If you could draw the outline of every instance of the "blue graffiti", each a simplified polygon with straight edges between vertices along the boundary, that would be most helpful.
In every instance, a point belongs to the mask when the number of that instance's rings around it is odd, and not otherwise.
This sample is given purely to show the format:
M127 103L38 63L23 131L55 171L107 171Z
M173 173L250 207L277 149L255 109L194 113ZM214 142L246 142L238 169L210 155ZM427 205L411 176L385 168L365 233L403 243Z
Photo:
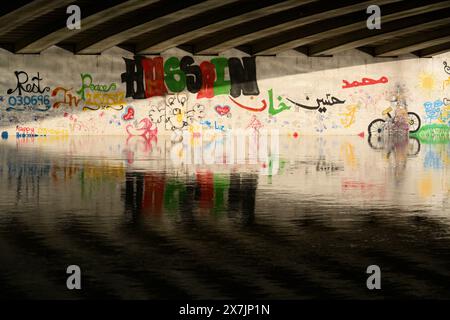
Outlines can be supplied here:
M47 163L37 165L25 163L17 163L8 161L7 166L8 178L17 177L27 177L25 176L42 177L49 176L51 171L51 164ZM2 167L0 167L1 169L0 171L4 171Z
M426 116L426 120L427 120L431 122L438 119L441 113L441 107L445 105L443 101L439 100L437 100L433 102L425 102L424 105Z
M430 169L439 169L443 168L443 164L441 159L439 155L434 151L429 149L425 155L424 163L424 167Z
M31 110L44 112L49 110L51 106L50 101L48 95L34 95L32 96L9 96L8 101L9 106L7 107L6 111L13 111L11 110L20 111Z
M205 126L209 128L207 129L214 129L225 132L225 126L223 125L218 125L216 121L214 121L214 127L211 121L207 120L204 121L200 121L200 125L201 124Z

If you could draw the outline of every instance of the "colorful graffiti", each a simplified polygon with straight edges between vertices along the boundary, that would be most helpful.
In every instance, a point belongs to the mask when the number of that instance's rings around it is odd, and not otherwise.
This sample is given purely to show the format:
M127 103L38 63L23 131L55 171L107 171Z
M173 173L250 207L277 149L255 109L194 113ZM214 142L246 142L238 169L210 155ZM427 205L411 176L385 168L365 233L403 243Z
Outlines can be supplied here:
M357 87L361 86L365 86L377 84L383 84L388 83L388 78L384 76L377 80L376 80L369 78L361 78L363 79L359 82L357 81L353 81L351 84L349 81L343 80L344 85L342 87L343 89Z
M420 128L420 129L415 135L419 140L425 143L448 143L450 140L450 126L443 124L427 124Z
M231 108L227 105L223 106L218 105L214 108L218 115L219 114L221 116L231 116L230 112Z
M346 112L338 114L342 116L342 117L340 120L340 121L344 128L348 128L353 125L356 121L356 114L360 107L357 105L350 105L346 107Z
M446 103L448 102L446 98L442 100L437 100L433 102L424 102L424 110L426 115L426 119L430 124L436 122L441 124L445 124L449 125L450 119L450 106Z
M420 78L419 85L420 88L427 93L429 93L435 89L436 85L436 79L434 75L433 74L424 72L420 74Z
M284 99L280 96L278 96L277 99L279 103L279 104L276 109L274 106L273 97L273 91L271 88L268 92L269 100L269 111L268 109L269 114L273 116L277 114L286 110L289 110L291 107L287 105L282 101Z
M57 109L61 106L71 107L78 107L79 102L80 103L81 99L74 95L71 91L73 89L67 89L63 87L57 87L52 91L51 96L56 98L58 100L53 103L53 108ZM62 97L63 99L61 101L61 94L59 93L62 93Z
M152 122L156 124L163 123L165 124L166 129L174 131L177 130L182 130L195 123L199 123L204 117L205 111L205 107L199 103L191 104L188 103L188 95L184 93L179 93L172 95L166 95L164 106L152 106L149 112L149 116Z
M50 87L46 86L41 88L41 81L43 80L38 71L36 76L29 77L28 73L24 71L16 71L14 72L16 79L16 88L7 90L8 98L8 104L7 111L23 111L27 110L36 111L46 111L50 109L50 104L49 95L45 93L50 92Z
M397 96L417 117L410 115L408 120L414 122L414 130L420 128L422 116L426 124L450 125L450 103L445 92L436 92L436 78L426 66L420 69L422 80L418 87L416 81L399 81L392 76L363 77L355 79L356 69L347 69L337 74L331 70L294 74L281 82L277 79L278 71L264 66L257 69L257 59L260 64L265 59L252 57L235 58L213 57L203 60L192 56L146 57L137 55L132 58L112 57L105 61L111 62L111 72L101 72L99 62L96 69L84 69L92 63L70 68L70 78L50 81L44 71L12 69L9 89L0 96L0 126L10 136L14 136L16 125L49 129L50 134L64 128L71 134L96 134L127 135L135 129L139 133L147 118L152 124L152 129L158 128L160 134L181 135L186 131L200 136L203 129L217 133L248 129L259 132L261 128L281 129L284 135L294 132L302 134L360 134L374 116L392 96ZM434 99L418 97L413 87L428 90ZM450 76L450 66L444 61L444 73ZM378 71L387 73L388 68L382 67ZM377 119L379 124L388 118ZM318 86L323 82L325 86Z
M125 121L129 121L134 119L135 111L133 107L129 106L128 106L125 111L126 112L122 115L122 119Z
M34 128L36 127L29 127L16 125L16 137L20 138L27 137L34 137L51 135L66 136L69 134L68 130L66 129L60 129L50 128L40 127Z
M444 68L444 72L449 75L447 79L443 81L443 89L445 89L449 84L450 86L450 66L448 66L446 61L443 62Z
M126 66L126 72L122 73L121 77L122 81L126 83L126 97L132 97L135 99L142 99L157 96L163 96L169 93L177 93L187 89L190 93L197 94L197 99L206 98L212 98L217 95L228 94L235 98L241 95L259 95L259 90L256 79L256 67L255 58L245 57L241 59L237 58L226 58L222 57L214 58L209 61L203 61L197 66L192 57L186 56L180 59L176 57L171 57L164 61L163 57L147 58L140 56L135 56L134 60L124 58ZM230 80L225 80L225 69L228 68Z
M138 121L140 122L136 121L132 124L127 124L126 129L128 136L142 136L148 138L152 137L157 135L158 129L153 127L153 124L149 118L145 118Z
M246 129L252 129L256 132L259 132L260 129L264 127L263 126L260 120L254 115L253 115L250 121L246 127Z

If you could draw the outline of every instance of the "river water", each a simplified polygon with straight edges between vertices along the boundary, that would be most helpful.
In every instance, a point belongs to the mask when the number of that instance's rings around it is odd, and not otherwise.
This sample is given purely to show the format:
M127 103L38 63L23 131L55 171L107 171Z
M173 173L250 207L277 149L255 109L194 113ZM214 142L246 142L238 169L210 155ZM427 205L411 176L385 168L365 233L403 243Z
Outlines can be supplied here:
M450 298L450 146L446 142L426 144L416 139L384 142L357 136L303 137L293 136L249 137L239 145L234 137L213 136L187 139L176 143L165 137L54 137L12 138L0 140L0 298L67 299L90 298L161 299L189 298L198 299L242 298L269 299L352 298ZM68 290L66 267L77 264L81 270L82 290ZM378 265L381 271L381 290L368 290L366 269L371 265Z

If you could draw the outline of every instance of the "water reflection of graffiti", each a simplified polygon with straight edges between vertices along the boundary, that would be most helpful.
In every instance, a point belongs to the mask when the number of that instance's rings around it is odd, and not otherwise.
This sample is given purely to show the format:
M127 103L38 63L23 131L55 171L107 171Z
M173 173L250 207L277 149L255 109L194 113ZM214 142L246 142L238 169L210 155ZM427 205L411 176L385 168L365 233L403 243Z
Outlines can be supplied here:
M348 194L353 197L354 197L356 193L364 195L364 197L369 199L378 198L384 198L387 192L386 190L386 186L382 184L363 181L350 179L343 179L341 182L341 189L344 195Z
M194 207L203 212L219 215L225 212L236 217L238 211L242 213L241 220L245 225L254 221L256 191L258 180L257 175L248 173L217 174L207 171L197 171L193 177L171 177L161 173L150 173L126 172L126 178L125 189L123 193L126 211L138 214L160 215L164 212L171 214L178 214L182 218L194 219Z
M338 171L344 171L344 170L343 166L339 165L329 161L324 160L326 159L320 159L316 164L316 171L320 172L324 172L328 174L331 173Z
M258 134L245 135L243 130L240 134L231 134L229 131L225 134L208 134L206 133L199 138L192 139L189 133L185 134L181 142L172 145L170 151L170 157L174 165L187 165L194 164L199 165L203 164L208 165L229 165L234 164L265 165L265 167L261 166L254 166L260 168L260 174L264 175L268 175L267 161L272 158L273 165L271 174L276 175L279 167L279 136L274 134L269 136L266 132Z
M431 169L440 169L444 167L442 160L440 156L436 151L431 148L429 148L425 154L424 161L424 168Z
M153 126L153 124L149 118L143 118L145 119L141 119L138 123L137 119L133 124L128 124L126 127L126 131L128 134L128 136L142 136L148 138L152 137L157 135L158 130L157 128Z
M6 163L8 179L24 177L22 178L31 177L46 177L50 175L51 166L50 162L46 162L39 164L20 162L9 162ZM0 170L0 173L3 171L4 170ZM0 169L4 168L0 166Z

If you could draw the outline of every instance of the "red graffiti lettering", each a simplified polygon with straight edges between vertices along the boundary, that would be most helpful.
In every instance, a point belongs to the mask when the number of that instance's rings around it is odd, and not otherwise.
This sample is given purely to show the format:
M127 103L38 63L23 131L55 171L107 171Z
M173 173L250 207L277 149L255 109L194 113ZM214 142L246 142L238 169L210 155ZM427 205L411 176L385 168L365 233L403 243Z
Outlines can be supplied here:
M145 93L147 98L155 96L162 96L167 94L167 89L164 82L164 78L163 57L155 57L157 58L150 59L146 58L142 60L142 66L144 71L145 83Z
M215 72L215 65L208 61L205 61L200 64L200 68L202 73L202 85L200 90L197 95L197 99L204 98L213 98L214 96L214 84L216 75Z

